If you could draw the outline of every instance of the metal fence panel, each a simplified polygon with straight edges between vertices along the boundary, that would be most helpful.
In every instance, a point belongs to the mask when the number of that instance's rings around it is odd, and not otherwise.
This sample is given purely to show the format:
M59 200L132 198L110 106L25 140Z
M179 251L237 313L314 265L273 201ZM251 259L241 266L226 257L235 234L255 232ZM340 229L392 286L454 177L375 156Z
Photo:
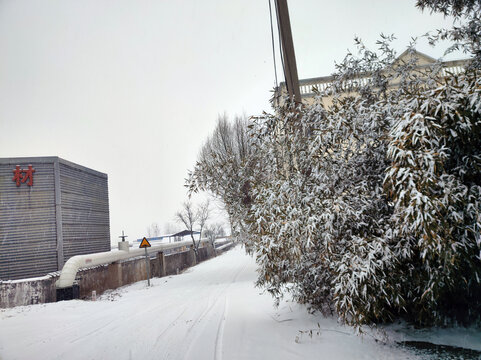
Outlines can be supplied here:
M110 238L108 192L107 175L67 163L60 160L60 184L62 204L62 220L63 242L64 258L66 262L71 256L90 253L108 251L110 250Z

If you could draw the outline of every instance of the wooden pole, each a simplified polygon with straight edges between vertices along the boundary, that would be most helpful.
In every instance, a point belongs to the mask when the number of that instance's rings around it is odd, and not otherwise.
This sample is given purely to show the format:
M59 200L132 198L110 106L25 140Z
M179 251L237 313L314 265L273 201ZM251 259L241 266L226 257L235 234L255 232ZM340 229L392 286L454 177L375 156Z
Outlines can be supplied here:
M276 0L276 7L278 22L280 29L280 35L282 47L282 51L284 60L284 71L286 79L286 84L290 99L297 103L301 103L301 98L298 75L293 42L288 9L287 0Z

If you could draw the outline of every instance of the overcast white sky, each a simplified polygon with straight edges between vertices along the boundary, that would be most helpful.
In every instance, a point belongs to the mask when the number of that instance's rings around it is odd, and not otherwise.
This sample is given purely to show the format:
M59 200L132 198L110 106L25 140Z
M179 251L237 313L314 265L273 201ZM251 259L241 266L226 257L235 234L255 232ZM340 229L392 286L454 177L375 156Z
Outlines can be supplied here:
M123 229L131 240L146 235L146 227L153 222L163 225L170 222L186 197L184 182L188 170L193 168L199 149L213 128L219 113L256 115L270 110L269 100L274 83L268 0L184 0L180 1L112 0L0 0L0 157L35 156L56 156L109 174L111 241L115 242ZM450 24L450 20L417 11L414 1L384 0L348 0L322 1L294 0L289 5L299 76L305 78L328 75L334 70L334 62L342 60L348 48L353 50L353 36L357 35L373 46L380 33L394 33L398 38L394 45L400 54L405 49L411 37ZM443 50L420 44L417 49L435 58L442 56Z

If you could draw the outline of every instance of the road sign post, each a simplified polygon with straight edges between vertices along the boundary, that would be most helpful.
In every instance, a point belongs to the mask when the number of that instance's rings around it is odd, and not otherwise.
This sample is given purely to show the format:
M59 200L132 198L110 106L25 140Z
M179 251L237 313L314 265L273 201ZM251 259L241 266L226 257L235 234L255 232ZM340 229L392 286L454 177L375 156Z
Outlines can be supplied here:
M148 247L151 247L151 245L145 237L144 237L139 247L140 248L144 248L145 250L146 268L147 272L147 276L148 286L150 286L150 261L147 250Z

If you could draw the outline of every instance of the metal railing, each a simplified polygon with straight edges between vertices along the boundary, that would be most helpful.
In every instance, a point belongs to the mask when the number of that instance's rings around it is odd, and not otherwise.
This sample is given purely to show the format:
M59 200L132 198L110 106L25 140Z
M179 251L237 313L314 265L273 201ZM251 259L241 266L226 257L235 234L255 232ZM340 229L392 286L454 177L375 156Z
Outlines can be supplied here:
M325 76L321 77L311 78L299 80L299 83L301 96L308 97L314 95L316 91L321 92L327 90L332 84L334 80L334 76ZM441 76L445 77L451 75L457 75L463 72L468 60L455 60L451 61L443 62L441 72ZM368 73L366 75L347 81L345 85L348 87L353 85L360 86L368 85L371 79ZM285 83L281 81L279 88L281 94L286 93ZM432 64L418 66L418 69L428 69Z

